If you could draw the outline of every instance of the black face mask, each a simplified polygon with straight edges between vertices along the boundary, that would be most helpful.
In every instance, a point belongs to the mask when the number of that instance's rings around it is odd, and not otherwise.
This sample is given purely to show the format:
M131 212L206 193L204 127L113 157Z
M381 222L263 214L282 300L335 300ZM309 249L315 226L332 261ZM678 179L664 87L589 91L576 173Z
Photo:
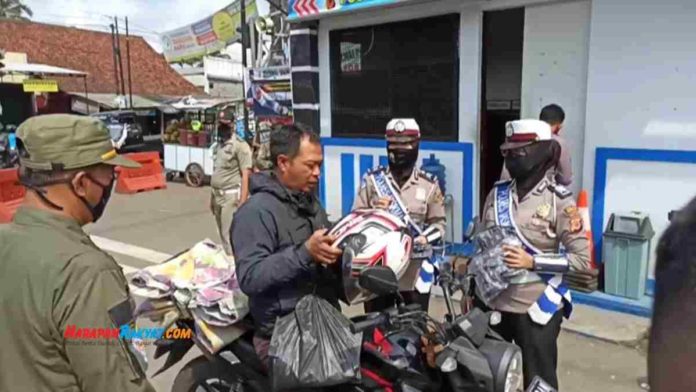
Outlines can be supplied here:
M84 174L94 183L102 188L102 195L99 201L95 206L91 206L87 200L83 197L78 195L72 183L73 178L68 180L63 180L52 183L52 184L67 183L75 196L82 201L85 206L90 212L93 218L92 223L96 222L103 214L112 192L113 186L116 180L116 177L112 177L110 183L106 186L97 181L90 175L88 173ZM65 209L50 200L46 196L47 191L41 187L35 185L24 181L22 181L22 185L35 191L42 201L53 208L61 211Z
M415 165L417 161L419 152L419 146L416 142L411 149L393 148L389 148L389 144L387 145L388 155L388 160L390 168L395 171L398 171L406 169L412 169Z
M505 165L511 177L516 181L518 194L520 198L524 197L531 189L543 179L548 170L556 166L560 153L560 147L556 141L542 141L534 144L509 151L505 159Z
M70 185L73 192L83 203L88 209L91 213L93 218L92 222L96 222L97 220L101 218L104 212L112 193L114 183L116 178L112 177L110 183L106 186L97 181L90 175L87 172L85 175L95 184L102 188L102 195L99 201L95 206L91 206L87 200L83 197L78 195L75 190L71 181Z

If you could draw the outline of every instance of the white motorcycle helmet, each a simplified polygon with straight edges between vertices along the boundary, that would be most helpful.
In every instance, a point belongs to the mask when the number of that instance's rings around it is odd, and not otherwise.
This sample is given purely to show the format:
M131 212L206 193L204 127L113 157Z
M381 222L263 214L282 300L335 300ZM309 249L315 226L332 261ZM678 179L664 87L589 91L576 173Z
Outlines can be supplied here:
M342 300L348 304L358 304L374 298L373 294L361 288L357 282L361 271L366 268L376 266L385 266L391 268L399 279L404 275L409 263L412 245L412 239L408 232L406 224L399 218L383 210L372 209L354 210L345 216L333 226L329 233L338 237L334 244L345 251L342 260Z

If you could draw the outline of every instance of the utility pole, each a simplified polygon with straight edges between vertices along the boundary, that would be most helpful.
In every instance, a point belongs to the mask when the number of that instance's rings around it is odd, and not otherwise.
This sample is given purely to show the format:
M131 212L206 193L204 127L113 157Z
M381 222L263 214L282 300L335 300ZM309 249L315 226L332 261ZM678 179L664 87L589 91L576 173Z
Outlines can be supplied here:
M127 66L128 68L128 80L129 100L130 108L133 109L132 81L131 73L132 69L131 70L131 65L130 44L129 46L130 41L129 32L128 18L126 15L125 19L126 37Z
M114 71L114 76L115 88L118 92L119 87L118 72L118 68L116 54L116 50L115 31L114 24L110 24L111 31L112 37L112 51L113 55Z
M125 84L122 59L120 47L120 36L118 24L118 18L114 17L115 21L116 37L116 49L118 58L120 79L121 79L120 88L120 95L125 96L126 91L125 90Z
M240 0L241 31L242 54L243 74L243 82L246 78L244 76L248 75L247 62L247 25L245 5L245 0ZM249 144L251 142L251 134L249 130L249 114L246 102L246 92L247 92L245 83L242 83L244 91L243 90L244 103L243 108L244 118L243 122L244 126L245 138Z

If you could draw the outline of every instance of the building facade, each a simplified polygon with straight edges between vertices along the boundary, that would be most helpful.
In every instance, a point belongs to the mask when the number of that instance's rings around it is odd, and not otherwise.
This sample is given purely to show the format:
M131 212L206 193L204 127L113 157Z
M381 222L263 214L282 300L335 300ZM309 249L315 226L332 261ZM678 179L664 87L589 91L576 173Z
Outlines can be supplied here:
M414 117L423 131L421 160L433 156L446 167L446 193L452 195L449 239L460 243L465 226L480 210L483 199L498 176L503 163L498 148L504 139L504 122L518 118L536 118L544 105L555 103L566 109L564 135L572 154L574 176L573 191L586 190L590 194L592 225L597 259L601 262L602 233L611 213L639 210L648 214L657 233L653 239L653 250L667 223L668 211L680 208L696 194L696 112L690 109L696 105L696 52L690 50L696 30L696 3L691 0L638 0L628 3L622 0L431 0L290 0L290 7L294 118L320 132L324 144L325 172L342 174L322 177L322 195L332 220L349 211L363 172L386 160L383 133L387 120L393 117ZM654 282L650 271L647 287L650 296Z

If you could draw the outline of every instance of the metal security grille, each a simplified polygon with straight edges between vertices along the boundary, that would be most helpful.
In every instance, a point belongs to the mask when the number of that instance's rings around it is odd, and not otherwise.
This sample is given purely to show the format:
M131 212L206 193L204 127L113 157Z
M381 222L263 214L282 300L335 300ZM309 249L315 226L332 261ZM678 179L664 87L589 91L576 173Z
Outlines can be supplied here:
M458 132L458 79L459 60L458 51L459 15L453 14L429 18L353 29L334 31L330 32L332 135L342 137L383 137L385 126L392 117L413 117L419 122L424 140L456 141Z

